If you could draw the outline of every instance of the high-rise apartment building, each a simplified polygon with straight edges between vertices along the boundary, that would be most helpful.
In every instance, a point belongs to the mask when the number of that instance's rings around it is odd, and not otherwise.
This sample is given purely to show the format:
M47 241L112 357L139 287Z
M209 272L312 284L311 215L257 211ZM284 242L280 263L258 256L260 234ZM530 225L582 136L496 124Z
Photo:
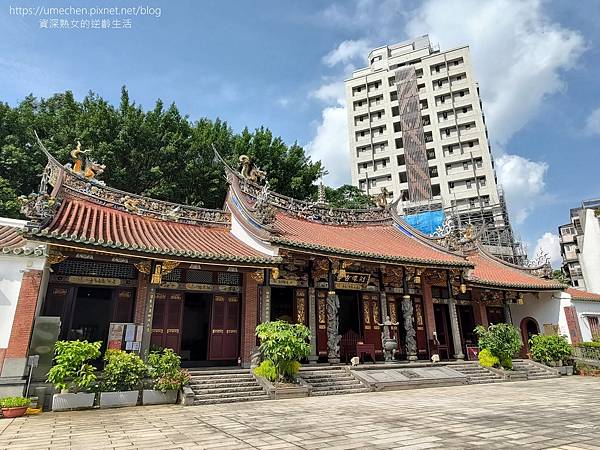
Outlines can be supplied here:
M486 223L488 242L493 253L514 261L522 260L522 250L514 242L503 197L499 191L477 82L471 65L469 47L465 46L442 52L432 46L427 35L416 39L374 49L368 55L369 66L355 71L345 83L346 91L353 184L371 195L380 193L382 188L386 188L391 199L401 199L399 206L404 214L417 214L424 211L443 210L446 217L451 216L458 222Z
M581 207L570 209L570 223L558 227L561 252L563 263L562 270L570 277L572 286L596 293L600 293L600 198L582 202Z

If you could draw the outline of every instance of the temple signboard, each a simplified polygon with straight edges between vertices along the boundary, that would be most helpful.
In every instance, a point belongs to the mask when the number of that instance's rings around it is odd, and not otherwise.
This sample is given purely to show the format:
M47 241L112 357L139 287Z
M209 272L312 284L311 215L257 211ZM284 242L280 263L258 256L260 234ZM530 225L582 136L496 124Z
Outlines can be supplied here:
M118 286L122 284L124 280L117 278L111 278L88 276L69 276L67 280L69 283L80 284L94 285L107 286Z
M361 290L367 290L371 275L370 273L346 272L338 275L338 279L335 283L336 289Z

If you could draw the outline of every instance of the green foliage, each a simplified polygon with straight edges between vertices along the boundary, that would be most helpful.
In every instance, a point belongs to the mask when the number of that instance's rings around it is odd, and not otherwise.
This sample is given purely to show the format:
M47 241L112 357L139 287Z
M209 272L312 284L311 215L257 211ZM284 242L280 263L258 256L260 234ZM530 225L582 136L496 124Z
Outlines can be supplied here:
M277 369L272 361L268 359L266 359L261 362L261 364L253 370L256 375L263 377L272 382L277 381Z
M488 349L492 355L498 358L501 366L506 369L512 369L512 359L520 351L522 344L519 330L510 324L500 323L491 325L487 329L480 325L476 327L474 331L478 335L479 341L478 345L482 349Z
M277 371L277 377L280 381L286 379L292 381L295 370L299 369L299 365L292 364L307 356L310 352L310 346L308 342L310 338L310 330L305 326L301 324L292 324L282 321L260 323L256 328L256 334L260 341L260 351L263 357L272 361Z
M166 348L160 351L154 351L149 354L147 365L147 374L153 381L153 388L164 392L168 390L179 390L191 380L188 371L180 369L181 358L171 349Z
M494 356L489 349L483 349L478 353L478 357L480 365L484 367L499 367L500 363L498 357Z
M7 397L0 399L0 408L15 408L29 406L31 402L29 398L19 397Z
M344 185L337 188L325 187L325 197L330 206L337 208L358 209L373 208L373 203L370 197L360 190L358 187L350 185ZM316 200L316 195L314 199Z
M142 379L146 372L146 367L144 363L138 355L120 350L111 349L106 351L104 358L106 362L101 383L101 390L105 392L120 391L126 391L139 389Z
M600 348L600 342L596 341L592 341L594 342L581 342L575 345L578 347L589 348Z
M14 201L18 195L26 195L37 189L40 174L45 164L45 157L35 143L33 131L37 131L46 146L60 162L66 163L71 160L69 153L80 140L84 149L90 149L92 158L107 166L102 178L109 186L140 194L180 203L216 208L222 207L226 190L223 168L214 162L213 144L232 167L238 167L240 154L248 154L260 168L267 171L271 188L279 193L303 199L313 196L317 189L314 183L323 171L320 161L313 163L302 147L295 144L287 145L267 128L262 127L252 131L246 129L236 134L224 121L203 119L193 122L179 112L174 103L166 107L160 99L153 108L147 111L130 101L128 91L123 87L119 106L113 106L96 94L90 92L82 101L77 101L69 90L43 100L29 95L16 108L0 102L0 179L5 179L5 185L0 180L0 214L14 216L19 212Z
M100 356L100 348L102 343L100 341L91 343L86 340L82 341L76 340L74 341L57 341L54 347L55 353L54 364L47 374L47 381L53 384L58 391L68 390L85 391L89 389L96 381L95 368L87 362L95 359Z
M562 284L569 286L570 284L570 280L568 276L560 270L553 270L552 274L552 278Z
M549 365L555 364L569 358L572 354L572 347L568 342L565 336L553 335L534 335L530 340L530 353L532 358L536 361Z

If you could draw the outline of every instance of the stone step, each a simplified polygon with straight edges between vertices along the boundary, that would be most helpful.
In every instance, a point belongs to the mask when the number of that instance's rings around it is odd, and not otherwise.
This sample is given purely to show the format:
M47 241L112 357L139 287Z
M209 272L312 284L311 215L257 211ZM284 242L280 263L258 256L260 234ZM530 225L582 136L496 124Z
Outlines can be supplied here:
M191 379L192 378L199 380L210 380L208 379L217 380L237 380L247 378L253 378L251 373L234 373L230 374L206 375L205 374L199 375L191 375Z
M353 386L362 386L362 384L355 380L354 381L329 383L308 383L314 388L340 387Z
M310 383L329 382L355 381L354 377L353 377L349 375L348 376L334 377L302 377L304 380Z
M370 389L363 387L364 388L350 389L341 390L327 391L313 391L311 395L316 396L339 395L352 394L359 393L370 392Z
M242 393L258 391L263 392L262 386L257 385L252 386L236 387L222 387L206 389L205 388L191 387L194 393L199 396L216 393L231 393L235 392L238 393Z
M235 397L221 398L213 399L195 399L194 405L207 405L212 404L231 403L238 402L255 401L268 400L269 396L265 394L261 396L245 397L246 396Z
M256 383L256 379L252 378L245 378L237 380L223 380L210 378L206 379L199 380L195 378L190 379L190 384L195 384L199 386L210 384L221 384L231 386L240 384L241 385L253 383Z
M251 373L249 369L210 369L206 370L198 369L188 369L189 373L193 375L201 375L201 376L205 375L209 376L218 375L228 375L247 374Z
M191 381L189 386L205 389L228 387L232 388L241 387L255 386L257 384L255 380L250 381L236 382L232 383L212 382L204 382L198 383Z
M262 389L257 391L239 392L227 392L219 393L203 394L195 395L195 400L202 400L219 399L230 398L249 397L253 397L262 396L266 395Z
M340 390L358 388L365 387L360 383L357 383L353 384L345 384L323 385L319 385L315 386L315 385L312 386L313 390Z

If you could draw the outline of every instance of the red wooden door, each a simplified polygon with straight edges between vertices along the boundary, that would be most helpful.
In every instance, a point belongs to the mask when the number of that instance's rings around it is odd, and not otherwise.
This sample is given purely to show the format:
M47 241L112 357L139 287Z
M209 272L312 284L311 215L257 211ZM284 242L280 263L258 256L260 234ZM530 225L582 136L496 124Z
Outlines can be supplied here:
M381 343L381 336L379 323L381 323L380 306L379 293L371 293L363 292L362 295L363 319L363 340L365 343L374 345L377 353L381 353L382 348Z
M427 334L425 324L424 309L422 299L423 298L419 296L415 296L413 299L414 327L415 326L417 350L418 356L428 360L428 355Z
M209 360L234 360L238 358L239 354L239 297L237 294L229 295L218 294L213 296L213 300L210 331L210 341Z
M152 327L151 344L164 348L170 348L179 354L181 341L181 328L183 308L183 295L178 292L171 292L157 291L155 298Z

